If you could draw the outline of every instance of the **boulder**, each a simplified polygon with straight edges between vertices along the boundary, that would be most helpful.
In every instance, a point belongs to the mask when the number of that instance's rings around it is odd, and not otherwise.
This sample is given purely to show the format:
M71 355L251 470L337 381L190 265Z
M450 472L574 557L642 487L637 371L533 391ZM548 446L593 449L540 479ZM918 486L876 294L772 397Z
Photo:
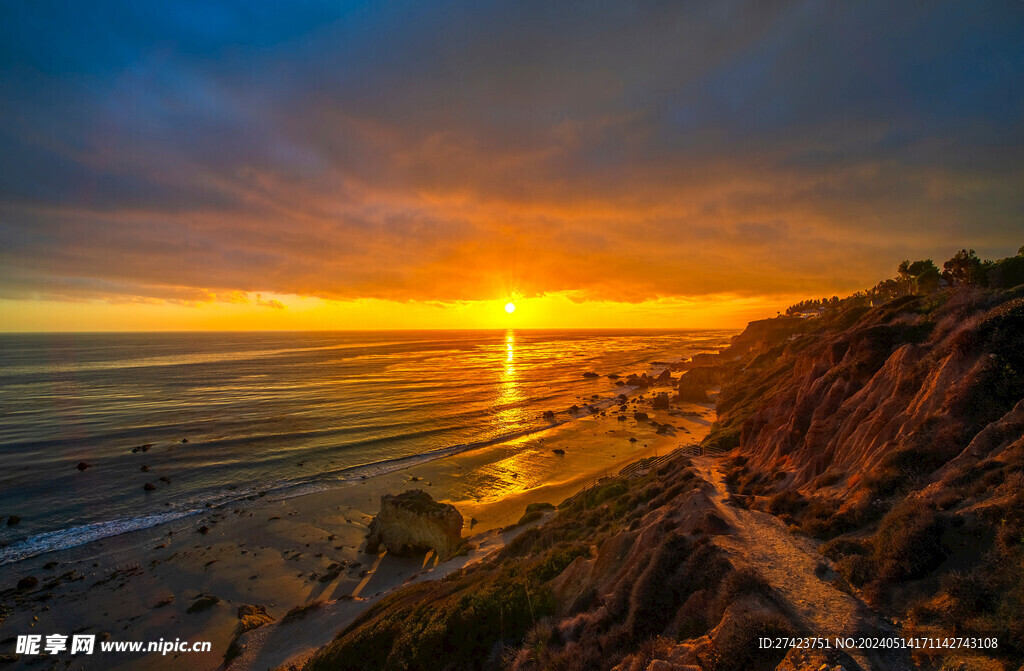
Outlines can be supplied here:
M243 633L267 624L274 622L274 618L269 615L265 607L261 605L241 604L238 609L238 616L239 622L238 629L238 633Z
M652 386L654 379L645 374L639 376L632 374L626 379L626 384L632 386L639 388L646 388Z
M7 526L14 526L20 523L20 517L17 515L12 515L8 517L7 522L6 521Z
M555 413L550 410L546 410L548 411L544 411L542 416L544 420L551 421L555 420Z
M79 471L83 471L92 466L92 465L87 463L83 461L80 461L76 466L76 467Z
M637 421L647 421L649 418L645 412L638 411L634 413L634 419Z
M660 393L653 399L652 406L655 409L668 409L670 406L670 400L667 393Z
M200 594L195 599L191 605L186 610L186 614L191 614L209 609L219 603L220 599L215 596L207 594Z
M587 372L583 373L583 378L596 378L600 377L598 373L592 372Z
M433 549L442 561L452 557L461 543L461 532L463 525L463 517L453 505L435 502L429 494L417 489L394 495L382 495L380 513L371 521L367 538L366 552L376 553L382 544L391 553L401 556L405 556Z

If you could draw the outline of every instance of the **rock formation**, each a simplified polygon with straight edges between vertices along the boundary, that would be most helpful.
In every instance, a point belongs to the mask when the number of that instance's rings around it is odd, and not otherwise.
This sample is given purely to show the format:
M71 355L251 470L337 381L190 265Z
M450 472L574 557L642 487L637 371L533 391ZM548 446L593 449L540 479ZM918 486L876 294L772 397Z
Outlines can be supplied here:
M679 400L690 402L704 403L708 402L707 390L720 384L724 373L724 368L719 366L703 366L692 368L681 375L677 389Z
M382 544L391 553L401 556L405 556L433 549L442 561L451 557L460 546L463 517L453 505L435 502L429 494L417 489L394 495L382 495L381 500L381 511L371 522L367 539L366 552L376 553Z

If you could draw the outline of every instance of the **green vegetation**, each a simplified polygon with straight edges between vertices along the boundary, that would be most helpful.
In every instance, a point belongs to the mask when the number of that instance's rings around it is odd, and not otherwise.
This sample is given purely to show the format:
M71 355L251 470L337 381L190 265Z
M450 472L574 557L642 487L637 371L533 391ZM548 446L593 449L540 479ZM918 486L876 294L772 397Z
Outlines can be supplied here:
M541 519L546 511L556 510L556 508L552 503L532 503L527 505L524 515L518 521L515 526L521 526Z
M883 280L870 289L844 298L836 297L804 300L787 308L785 315L797 315L809 313L833 313L846 311L852 308L878 305L899 297L911 295L930 295L945 287L958 287L963 286L1008 289L1024 284L1024 257L1018 249L1018 255L998 260L981 260L973 250L961 249L944 263L941 273L931 258L914 261L904 260L898 266L895 278Z
M772 512L797 531L825 540L820 551L851 587L871 604L903 622L906 635L999 637L1000 649L988 653L1017 668L1024 658L1024 576L1024 356L1024 246L1016 256L995 261L982 260L970 249L961 250L939 267L929 259L901 262L895 277L849 297L803 301L786 312L807 318L780 318L778 329L760 328L762 339L751 346L751 334L722 358L739 358L720 395L719 417L704 445L734 450L723 468L737 504ZM833 440L845 416L862 417L872 436L849 437L865 447L864 455ZM938 669L945 659L915 655L915 664Z
M621 663L627 668L646 668L646 660L675 642L700 637L717 626L731 605L743 599L759 614L754 620L744 615L734 619L716 643L721 653L707 664L722 669L741 668L731 655L758 636L797 631L769 586L752 571L736 571L724 555L701 531L685 536L664 515L696 493L698 478L687 459L677 459L638 479L611 479L564 503L546 523L524 531L493 559L469 566L441 580L404 587L372 607L310 661L307 670L436 668L469 669L609 669ZM592 560L600 552L601 574L578 571L562 586L563 573L576 562ZM778 663L785 650L757 657ZM553 508L543 503L527 509L528 514Z

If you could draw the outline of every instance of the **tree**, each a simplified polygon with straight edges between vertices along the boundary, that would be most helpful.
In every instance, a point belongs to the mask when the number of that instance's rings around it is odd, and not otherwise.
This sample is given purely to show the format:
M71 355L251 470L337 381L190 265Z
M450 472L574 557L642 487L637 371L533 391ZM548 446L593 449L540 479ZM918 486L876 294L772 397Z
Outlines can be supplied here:
M901 281L905 284L907 293L928 293L937 289L940 277L939 270L931 259L913 261L905 260L899 264L898 271Z
M918 293L931 293L938 290L940 283L941 276L937 267L933 263L931 267L924 270L916 277L916 285Z
M944 263L944 276L954 284L969 285L983 285L985 281L984 268L982 261L976 255L974 250L962 249Z

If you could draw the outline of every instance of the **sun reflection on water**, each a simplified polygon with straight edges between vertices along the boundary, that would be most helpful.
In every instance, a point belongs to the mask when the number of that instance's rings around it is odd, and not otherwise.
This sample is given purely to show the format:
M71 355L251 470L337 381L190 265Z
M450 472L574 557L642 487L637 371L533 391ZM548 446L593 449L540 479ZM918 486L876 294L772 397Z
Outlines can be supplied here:
M506 333L505 341L506 349L506 359L499 375L495 405L496 409L496 419L502 431L519 428L525 426L527 422L527 417L523 407L524 398L515 365L516 343L516 336L514 331L510 329Z

